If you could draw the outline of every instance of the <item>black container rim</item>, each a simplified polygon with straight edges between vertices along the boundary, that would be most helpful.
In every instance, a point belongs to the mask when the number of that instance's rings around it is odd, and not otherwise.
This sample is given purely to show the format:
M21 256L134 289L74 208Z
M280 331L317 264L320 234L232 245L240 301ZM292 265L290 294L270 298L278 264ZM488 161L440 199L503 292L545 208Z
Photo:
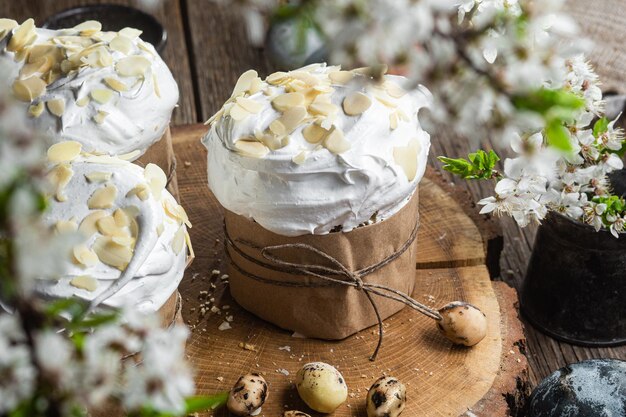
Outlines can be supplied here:
M64 9L50 16L43 22L42 27L47 29L50 28L55 20L59 20L73 16L87 11L94 12L115 9L119 11L139 14L151 24L160 29L161 35L160 39L153 45L158 52L160 53L167 42L168 34L164 26L152 15L134 7L120 4L116 4L104 3L105 4L100 4L77 6Z

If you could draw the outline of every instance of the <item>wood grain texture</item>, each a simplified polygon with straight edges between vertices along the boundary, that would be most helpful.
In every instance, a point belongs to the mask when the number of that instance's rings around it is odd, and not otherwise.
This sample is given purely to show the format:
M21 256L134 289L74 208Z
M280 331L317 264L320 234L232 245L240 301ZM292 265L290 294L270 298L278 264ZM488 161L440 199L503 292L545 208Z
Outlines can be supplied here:
M293 338L291 334L259 319L239 307L230 296L226 279L221 279L227 267L223 252L222 210L206 186L206 152L198 140L207 128L197 124L173 129L175 151L183 167L178 173L181 198L194 226L190 232L197 256L179 289L184 298L183 317L192 330L187 352L198 373L197 384L201 394L229 389L239 375L251 371L261 372L270 384L270 398L261 415L276 416L287 408L306 410L293 387L294 375L304 363L321 360L337 366L345 377L350 390L349 401L334 414L338 416L364 416L364 396L373 381L383 374L393 374L407 384L410 399L405 414L425 416L457 416L475 408L487 411L494 417L510 415L508 398L524 398L520 385L527 388L527 363L519 348L525 343L515 308L515 292L500 288L494 289L485 266L483 244L479 230L454 200L432 181L425 179L420 186L421 216L422 226L418 238L421 255L416 274L415 298L434 307L441 306L452 300L466 300L480 307L489 317L488 337L472 349L454 347L439 334L431 320L406 308L385 321L385 342L377 362L367 360L377 342L377 332L371 328L338 342ZM218 331L227 316L232 316L231 330ZM239 343L249 343L254 350L243 350ZM212 415L225 416L226 412L220 411ZM203 314L202 307L210 311Z
M168 40L162 56L173 74L178 84L180 92L179 106L173 113L173 123L193 123L197 119L195 103L195 97L189 61L189 55L186 45L184 23L179 0L163 0L155 3L155 8L146 8L145 3L140 0L30 0L26 1L0 1L0 17L11 18L21 22L30 17L35 18L35 23L39 26L51 15L71 7L96 4L116 4L131 5L147 12L155 16L168 32Z

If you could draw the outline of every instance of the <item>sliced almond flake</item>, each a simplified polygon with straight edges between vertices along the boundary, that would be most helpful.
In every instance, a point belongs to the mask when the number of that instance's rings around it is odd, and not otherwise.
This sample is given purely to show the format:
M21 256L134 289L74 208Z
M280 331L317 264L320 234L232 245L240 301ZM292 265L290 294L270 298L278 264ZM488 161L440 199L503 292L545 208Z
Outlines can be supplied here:
M44 107L44 102L39 102L39 103L32 105L29 106L28 111L29 115L35 118L38 118L43 113Z
M258 73L254 70L248 70L241 75L238 79L232 92L231 97L235 97L239 96L243 94L250 89L251 86L254 79L258 77Z
M263 144L259 142L255 141L242 140L238 140L234 146L236 152L243 156L255 158L262 158L269 153L269 149Z
M129 90L127 89L129 89L127 85L121 81L115 78L109 77L105 77L104 81L107 86L115 91L120 92L124 92Z
M293 162L299 165L303 164L306 160L309 153L308 151L302 151L295 156L292 159Z
M387 80L383 83L383 87L389 95L390 96L394 98L400 98L404 96L407 92L400 86L396 83L392 81Z
M219 121L224 113L224 109L222 108L216 113L207 120L204 124L205 125L213 124L215 122Z
M82 221L79 226L78 231L82 233L86 238L90 238L92 236L97 232L97 228L96 224L98 220L107 215L106 211L100 210L91 213L86 216Z
M303 106L305 101L305 96L301 93L286 93L277 96L271 100L272 105L277 111L283 112L291 108L298 106Z
M164 224L162 223L156 227L157 236L158 234L159 238L162 234L164 230Z
M160 85L159 85L156 73L153 73L152 76L152 81L155 94L158 98L162 98L161 97Z
M163 170L157 165L150 162L144 169L144 177L147 183L151 190L152 194L157 200L161 200L161 196L164 189L167 183L167 177Z
M65 188L72 178L74 173L69 164L65 163L61 163L56 166L48 173L47 177L50 182L55 188L55 197L57 201L62 202L67 201L67 197L64 193Z
M344 99L342 104L344 112L348 115L353 116L359 115L366 111L371 106L372 102L370 98L366 95L360 92L354 92L347 95Z
M6 47L7 51L16 52L21 50L25 47L33 43L37 36L33 18L29 18L20 25L13 30L13 34Z
M140 30L134 28L128 27L124 28L118 32L119 35L127 38L131 40L134 40L140 36L143 32Z
M96 265L99 260L97 254L85 245L81 244L74 247L73 252L74 259L77 263L86 267L91 267Z
M416 138L412 138L406 146L394 147L393 152L394 161L402 168L409 181L413 181L416 177L418 164L418 157L421 150L421 146L419 140Z
M13 92L17 99L26 102L30 102L44 94L46 90L46 83L41 79L35 76L28 77L30 78L19 80L15 80L13 84Z
M95 171L85 174L85 177L89 183L103 183L109 181L112 177L112 173L110 172L100 172Z
M91 98L95 101L101 104L105 104L110 101L113 96L113 94L112 90L108 89L95 89L90 92L90 94Z
M327 94L331 94L336 90L333 88L329 85L324 84L320 84L313 87L312 90L319 93Z
M264 85L263 81L258 77L257 77L252 80L252 81L248 90L249 95L253 95L257 93L263 89Z
M134 196L136 196L142 201L146 201L150 196L150 189L148 185L143 183L140 183L128 192L126 195L127 198Z
M109 237L102 236L97 238L93 246L93 249L102 263L121 270L125 269L132 258L133 252L130 247L117 244Z
M115 69L119 75L124 76L143 76L147 70L150 66L150 61L146 58L142 56L129 56L121 59L115 64Z
M322 128L327 130L329 131L332 129L336 116L337 115L330 115L320 120L319 123Z
M46 102L47 107L51 114L55 116L60 117L64 114L65 110L65 101L62 99L51 99Z
M46 56L52 56L54 61L56 61L63 56L62 48L58 48L58 47L52 44L36 44L29 47L29 51L28 62L33 63L37 61Z
M329 78L333 83L338 84L342 84L340 85L346 84L350 81L351 81L355 74L351 71L335 71L337 72L332 72L328 73Z
M289 144L290 140L290 136L275 136L270 134L266 134L261 137L260 141L264 144L271 150L276 150L281 149L285 147Z
M96 190L94 192L88 200L87 204L89 209L104 209L111 208L117 196L118 191L116 185L108 184L103 187Z
M128 38L124 36L118 35L110 41L109 46L112 50L120 52L124 54L124 55L128 55L131 51L133 47L132 41Z
M141 151L139 150L135 150L130 152L129 153L117 155L116 158L126 161L132 161L136 159L141 153Z
M113 63L113 57L111 53L106 49L104 48L100 48L97 53L98 58L97 61L98 66L103 67L101 68L110 67Z
M188 266L191 259L192 261L195 257L195 253L192 244L190 235L186 229L185 231L185 241L189 253L188 264Z
M50 85L61 77L61 72L56 69L53 68L53 70L49 71L42 76L42 80L48 85Z
M285 91L288 92L303 92L311 88L312 86L301 80L298 80L292 79L287 83L285 85Z
M19 26L19 24L15 20L4 18L0 18L0 41L1 41L15 28Z
M368 76L369 77L378 78L387 73L388 67L385 63L380 65L376 65L367 67L356 68L351 71L356 74Z
M47 152L47 157L49 161L53 163L57 163L71 161L78 157L80 155L82 148L82 144L76 141L64 141L51 145Z
M99 32L99 33L92 35L92 38L97 40L100 41L109 43L117 36L115 32Z
M276 94L276 89L273 87L269 87L269 86L264 89L263 88L263 93L265 96L272 97Z
M73 30L77 31L83 36L89 36L101 31L102 30L102 26L100 22L94 20L90 20L82 23L74 27L73 26Z
M308 108L309 112L313 114L317 114L326 116L335 114L340 110L337 106L331 103L316 102L314 101Z
M232 119L236 121L241 121L247 118L251 113L244 109L244 108L237 104L236 104L230 108L229 114Z
M76 232L78 229L78 225L75 221L71 220L58 220L55 225L55 229L57 233L62 233L60 234L67 233Z
M188 228L192 228L192 224L190 222L187 214L183 207L175 202L173 199L169 198L164 200L164 204L163 205L165 209L167 214L175 219L180 223L184 223Z
M108 215L101 218L96 221L96 226L99 233L105 236L110 236L129 237L129 233L123 228L118 226L113 216Z
M236 103L249 113L255 114L260 112L263 108L263 104L257 101L247 98L241 97L237 97L236 99Z
M288 109L284 112L278 120L284 125L287 134L292 133L302 122L307 116L307 109L301 106L297 106Z
M98 281L92 277L88 276L76 276L68 283L76 288L85 290L91 292L95 291L98 287Z
M398 126L398 116L397 112L391 112L389 116L390 129L393 130L395 130Z
M33 62L27 64L22 67L19 74L21 78L27 78L33 75L38 73L43 74L47 72L52 68L55 63L54 59L51 55L47 55L40 58Z
M171 242L171 245L173 250L176 255L180 254L184 246L185 240L185 228L181 226L177 231L174 236Z
M350 142L345 139L342 131L338 128L334 128L324 140L324 145L331 153L336 154L340 154L347 151L351 148Z
M291 71L287 74L290 78L302 81L309 86L313 86L317 85L320 81L320 79L314 75L308 72L296 70L297 71Z
M80 107L84 107L89 104L90 100L89 96L84 96L76 101L76 105Z
M93 116L94 121L98 124L103 124L105 120L109 113L104 111L98 111L94 117Z
M118 245L130 247L132 249L133 249L136 242L136 241L133 237L129 236L111 236L111 240Z
M269 126L269 130L274 134L278 136L281 136L287 134L287 130L284 124L278 119L277 119L273 121L272 121Z
M116 209L113 215L113 217L115 221L116 226L121 228L124 227L129 227L130 225L130 219L127 213L122 209Z
M302 135L307 142L314 144L319 143L328 135L329 131L316 124L311 124L304 127L302 131Z
M287 79L287 73L279 71L269 75L266 79L266 82L272 85L278 85L282 82Z

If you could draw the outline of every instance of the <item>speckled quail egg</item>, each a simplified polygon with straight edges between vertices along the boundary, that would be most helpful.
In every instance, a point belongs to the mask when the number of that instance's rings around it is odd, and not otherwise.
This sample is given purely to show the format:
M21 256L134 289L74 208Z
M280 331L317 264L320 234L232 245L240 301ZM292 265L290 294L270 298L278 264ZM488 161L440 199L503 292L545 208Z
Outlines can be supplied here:
M406 386L396 378L392 377L381 377L373 384L368 392L367 399L367 413L368 417L396 417L400 415L404 409L406 404Z
M250 373L240 377L234 386L230 391L227 403L228 410L233 414L239 416L245 416L256 415L264 403L268 396L268 387L264 378L258 374L254 373Z
M297 373L296 382L296 386L299 394L303 401L312 409L321 413L331 413L347 400L348 388L342 375L337 369L330 365L322 362L315 362L304 365L301 370Z
M442 317L437 323L439 330L451 341L456 344L468 346L473 346L480 342L487 334L487 320L485 315L481 310L469 303L459 301L455 301L444 306L439 311Z

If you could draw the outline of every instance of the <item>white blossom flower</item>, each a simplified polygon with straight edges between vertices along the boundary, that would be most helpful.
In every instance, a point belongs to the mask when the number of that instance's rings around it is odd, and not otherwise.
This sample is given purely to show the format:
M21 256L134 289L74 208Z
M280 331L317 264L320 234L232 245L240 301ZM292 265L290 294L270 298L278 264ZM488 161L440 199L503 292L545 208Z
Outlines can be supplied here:
M76 363L74 355L75 348L65 335L49 330L44 330L35 335L35 353L38 364L48 380L52 381L62 391L70 391L75 388L76 378Z
M184 327L177 326L168 330L154 330L148 334L142 353L142 366L130 367L127 371L127 388L124 394L124 405L131 410L148 405L159 411L165 412L182 413L185 408L184 398L194 393L194 381L190 370L183 360L185 341L188 335L188 330Z
M583 215L583 221L588 224L594 227L597 232L603 227L603 221L602 216L607 208L606 204L602 203L589 202L587 206L583 207L584 214Z
M19 326L18 317L4 313L0 313L0 376L0 414L8 413L16 408L21 402L30 398L33 394L35 385L36 371L32 364L29 350L27 346L23 344L24 336Z

